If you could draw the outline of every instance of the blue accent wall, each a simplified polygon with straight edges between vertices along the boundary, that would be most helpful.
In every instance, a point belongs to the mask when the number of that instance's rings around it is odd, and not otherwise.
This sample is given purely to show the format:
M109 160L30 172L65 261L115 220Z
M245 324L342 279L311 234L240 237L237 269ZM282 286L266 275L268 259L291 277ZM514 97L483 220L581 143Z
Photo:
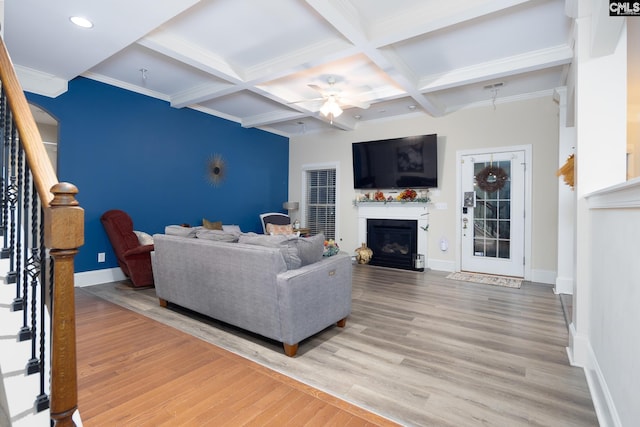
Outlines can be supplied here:
M85 211L85 242L76 258L75 271L80 272L117 267L117 261L99 218L108 209L121 209L129 213L136 229L150 234L163 233L165 225L187 223L200 226L203 218L228 224L238 224L243 231L262 232L258 214L271 211L283 212L282 203L288 199L288 139L260 130L242 128L239 124L186 108L174 109L166 102L84 78L76 78L70 82L68 91L55 99L27 93L28 100L46 110L59 120L58 179L75 184L79 190L77 198ZM221 155L226 165L225 180L218 186L213 186L207 178L207 162L215 154ZM106 263L97 263L98 252L106 252Z

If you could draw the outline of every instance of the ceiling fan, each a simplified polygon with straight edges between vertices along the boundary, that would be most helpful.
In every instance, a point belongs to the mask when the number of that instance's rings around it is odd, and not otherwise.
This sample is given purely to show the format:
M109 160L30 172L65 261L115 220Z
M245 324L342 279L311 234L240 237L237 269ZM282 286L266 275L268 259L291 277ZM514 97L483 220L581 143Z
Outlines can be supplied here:
M324 101L319 111L324 116L330 119L331 124L333 124L333 119L336 118L342 114L343 110L342 106L351 106L365 109L369 108L370 103L358 101L344 96L340 90L335 87L336 79L332 76L327 78L328 88L324 89L317 85L313 84L307 85L321 94L321 98L315 98L302 101L293 102L298 103L314 101Z

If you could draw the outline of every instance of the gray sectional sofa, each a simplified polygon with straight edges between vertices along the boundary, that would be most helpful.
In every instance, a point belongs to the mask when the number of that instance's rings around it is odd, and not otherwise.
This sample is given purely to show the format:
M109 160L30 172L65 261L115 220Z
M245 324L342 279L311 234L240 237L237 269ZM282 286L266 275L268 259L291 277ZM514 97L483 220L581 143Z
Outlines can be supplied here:
M289 357L296 354L299 342L334 324L343 327L351 310L352 268L350 255L342 253L329 257L322 257L322 235L308 239L289 236L238 235L235 240L229 238L229 232L204 232L198 229L199 237L159 234L153 235L155 248L152 259L156 293L164 307L170 302L213 318L283 343L285 352Z

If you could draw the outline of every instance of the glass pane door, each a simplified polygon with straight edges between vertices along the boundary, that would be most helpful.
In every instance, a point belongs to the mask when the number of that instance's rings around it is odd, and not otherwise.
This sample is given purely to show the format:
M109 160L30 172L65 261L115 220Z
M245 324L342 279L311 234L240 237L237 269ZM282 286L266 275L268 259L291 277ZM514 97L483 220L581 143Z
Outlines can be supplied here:
M506 258L511 258L510 243L511 217L511 161L500 161L498 162L480 162L474 163L474 186L476 193L476 206L474 210L473 230L474 238L473 252L475 256ZM478 185L478 179L482 181Z
M467 271L524 277L524 173L525 169L524 152L515 151L462 156L463 163L461 171L462 190L464 197L462 204L462 240L461 269Z

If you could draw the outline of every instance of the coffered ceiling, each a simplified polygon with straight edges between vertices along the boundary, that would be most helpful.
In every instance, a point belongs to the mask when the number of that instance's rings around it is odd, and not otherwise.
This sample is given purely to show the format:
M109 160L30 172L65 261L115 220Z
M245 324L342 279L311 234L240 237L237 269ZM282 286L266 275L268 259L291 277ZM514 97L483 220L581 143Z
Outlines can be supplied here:
M75 0L17 0L5 2L5 40L25 90L54 97L66 91L68 80L83 76L167 101L174 108L190 108L285 136L337 128L348 132L369 121L393 119L403 115L442 116L468 106L497 104L517 99L551 94L554 88L565 85L567 69L572 59L572 21L565 13L565 0L268 0L116 0L91 2ZM319 111L328 98L333 98L344 112L337 117L325 116ZM68 18L77 14L93 21L93 29L75 27Z

